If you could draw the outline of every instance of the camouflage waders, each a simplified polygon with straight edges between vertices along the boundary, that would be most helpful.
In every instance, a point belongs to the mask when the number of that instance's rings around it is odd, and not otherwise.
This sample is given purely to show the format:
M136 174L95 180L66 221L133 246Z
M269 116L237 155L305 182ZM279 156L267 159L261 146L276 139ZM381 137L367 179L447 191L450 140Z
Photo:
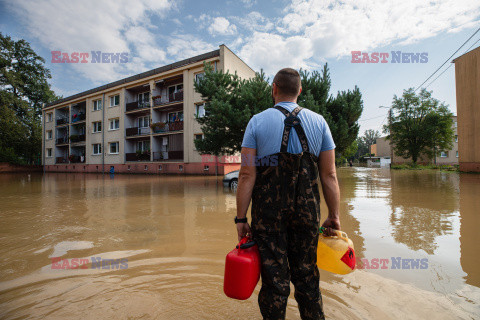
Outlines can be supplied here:
M318 167L318 158L309 152L308 141L297 115L302 108L298 107L290 113L283 108L276 106L286 117L280 152L269 157L277 156L278 166L258 166L256 180L252 195L252 233L258 244L262 262L262 287L258 298L260 309L264 319L284 319L290 288L290 280L295 285L295 295L302 319L324 319L321 294L319 288L319 273L316 263L316 252L318 240L318 232L320 216L320 203ZM293 126L302 144L303 153L299 154L286 153L290 132Z

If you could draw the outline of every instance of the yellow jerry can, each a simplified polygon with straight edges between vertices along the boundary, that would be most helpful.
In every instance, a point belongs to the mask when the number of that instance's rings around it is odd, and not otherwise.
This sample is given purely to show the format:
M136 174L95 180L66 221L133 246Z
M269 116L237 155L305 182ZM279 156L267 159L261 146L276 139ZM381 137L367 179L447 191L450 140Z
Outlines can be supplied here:
M353 242L348 237L346 233L335 229L336 236L328 237L323 234L323 226L320 230L317 252L317 266L321 269L334 273L343 275L352 272L355 268L356 264L354 248Z

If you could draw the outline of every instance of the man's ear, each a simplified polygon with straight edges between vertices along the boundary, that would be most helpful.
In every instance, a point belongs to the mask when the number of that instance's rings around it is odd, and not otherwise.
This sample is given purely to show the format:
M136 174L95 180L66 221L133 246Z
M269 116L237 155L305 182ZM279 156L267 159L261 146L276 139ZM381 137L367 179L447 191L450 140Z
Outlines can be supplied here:
M299 90L298 97L300 95L302 91L302 87L301 86Z

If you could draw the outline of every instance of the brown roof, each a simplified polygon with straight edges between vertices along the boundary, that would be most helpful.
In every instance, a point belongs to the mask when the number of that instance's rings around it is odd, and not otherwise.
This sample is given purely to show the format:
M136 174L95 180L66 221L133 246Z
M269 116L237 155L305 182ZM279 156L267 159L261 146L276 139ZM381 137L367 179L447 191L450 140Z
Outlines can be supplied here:
M220 50L218 49L213 51L206 53L190 58L167 65L148 71L106 84L71 96L60 99L50 103L46 104L45 107L49 107L54 105L61 104L74 99L110 88L145 78L171 70L179 68L186 65L198 62L204 60L220 56Z

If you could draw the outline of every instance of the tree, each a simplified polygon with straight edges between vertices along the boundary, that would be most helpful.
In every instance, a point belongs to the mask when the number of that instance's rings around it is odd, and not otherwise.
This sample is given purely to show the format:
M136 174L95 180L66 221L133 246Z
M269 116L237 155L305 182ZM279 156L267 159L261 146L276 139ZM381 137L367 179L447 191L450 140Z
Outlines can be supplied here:
M24 40L15 41L0 33L0 111L1 115L0 120L0 161L33 163L35 159L39 159L41 152L41 126L42 104L59 99L51 89L47 79L51 78L50 71L44 67L45 60L34 52L29 43Z
M201 124L204 135L204 140L195 140L195 145L200 154L211 154L217 156L223 154L234 154L240 151L244 133L249 120L254 115L272 106L271 87L263 72L257 73L255 77L247 80L241 80L236 74L220 71L214 72L210 65L204 63L205 76L195 84L195 90L200 93L206 102L205 111L205 116L196 120ZM323 115L329 125L336 147L337 156L341 157L348 149L348 154L355 154L356 148L355 141L359 131L358 120L363 110L363 104L361 94L356 86L353 91L339 91L335 97L329 95L331 83L328 67L326 64L321 73L315 70L311 73L300 70L303 91L298 100L299 105Z
M411 158L415 165L422 154L426 156L430 159L435 157L436 152L444 151L452 148L454 136L452 114L446 105L433 98L431 92L422 89L419 94L415 94L414 89L404 90L402 97L394 96L391 109L392 110L389 124L384 126L384 132L388 134L387 138L390 140L396 154L405 158Z
M370 150L371 152L370 146L376 143L376 139L380 137L380 134L378 130L376 131L372 129L367 129L369 130L365 130L364 134L362 137L358 137L357 139L358 149L355 155L355 159L360 159L366 155L370 155Z
M321 73L319 71L307 72L309 71L300 70L302 81L302 92L298 100L299 105L321 114L327 122L330 128L336 147L336 151L337 157L341 158L346 152L350 153L355 148L353 145L358 135L359 129L358 121L363 111L363 105L362 96L357 86L352 90L337 92L336 98L329 94L331 83L328 64L325 64Z

